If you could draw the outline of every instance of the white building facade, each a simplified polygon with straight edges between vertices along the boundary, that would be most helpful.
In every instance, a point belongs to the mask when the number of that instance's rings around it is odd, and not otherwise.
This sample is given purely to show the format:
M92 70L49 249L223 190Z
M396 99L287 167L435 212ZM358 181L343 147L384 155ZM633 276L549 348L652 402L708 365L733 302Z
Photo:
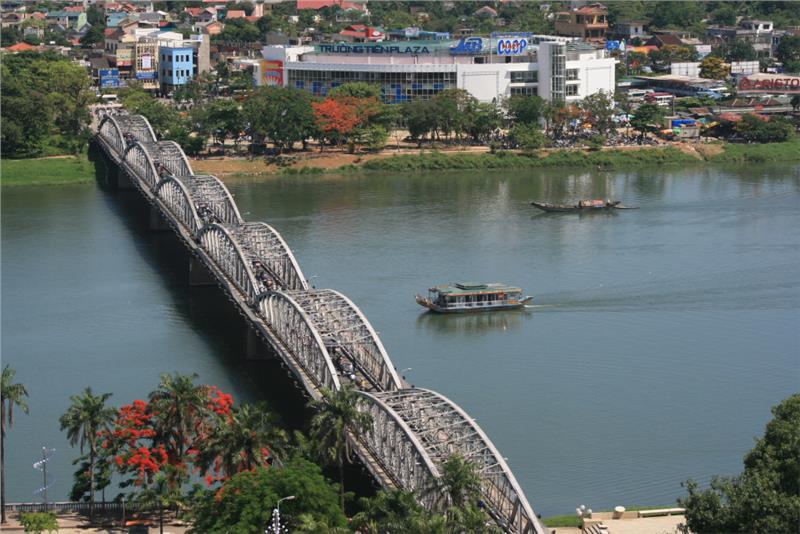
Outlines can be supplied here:
M577 100L600 91L613 92L615 88L615 60L604 50L570 38L514 34L508 36L494 35L490 38L469 37L456 41L414 41L371 43L341 43L291 47L267 46L262 51L264 58L254 70L255 85L278 85L306 90L318 96L324 96L333 88L348 82L362 82L379 84L384 102L399 103L417 99L429 99L445 89L455 88L464 89L482 102L497 102L516 94L538 95L548 100Z

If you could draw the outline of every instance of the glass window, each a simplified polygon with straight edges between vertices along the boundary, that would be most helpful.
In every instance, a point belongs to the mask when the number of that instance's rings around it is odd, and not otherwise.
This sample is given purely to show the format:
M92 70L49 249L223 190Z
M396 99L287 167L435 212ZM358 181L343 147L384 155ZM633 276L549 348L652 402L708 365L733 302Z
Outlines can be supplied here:
M571 81L578 80L578 69L567 69L566 72L566 80Z
M538 71L511 71L511 83L531 83L538 82Z
M577 96L578 92L578 85L573 84L571 85L566 86L566 96Z

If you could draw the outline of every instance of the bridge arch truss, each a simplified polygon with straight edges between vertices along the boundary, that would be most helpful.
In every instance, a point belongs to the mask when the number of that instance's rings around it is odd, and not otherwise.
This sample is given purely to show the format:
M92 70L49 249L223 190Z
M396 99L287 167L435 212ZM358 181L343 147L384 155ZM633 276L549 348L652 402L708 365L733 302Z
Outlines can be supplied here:
M349 299L337 291L328 289L286 292L300 305L313 323L313 327L319 333L333 359L348 358L369 383L364 385L372 391L391 391L403 388L402 383L376 332L358 307Z
M421 388L373 393L373 397L389 408L404 422L419 441L434 464L439 468L454 454L459 454L475 465L481 477L481 496L489 512L505 531L522 534L545 534L544 528L538 520L520 487L502 456L476 422L456 404L441 394Z
M257 306L267 324L276 335L284 346L318 387L324 387L332 391L341 389L341 385L334 365L322 339L312 325L312 321L306 314L303 309L290 295L280 291L261 295Z

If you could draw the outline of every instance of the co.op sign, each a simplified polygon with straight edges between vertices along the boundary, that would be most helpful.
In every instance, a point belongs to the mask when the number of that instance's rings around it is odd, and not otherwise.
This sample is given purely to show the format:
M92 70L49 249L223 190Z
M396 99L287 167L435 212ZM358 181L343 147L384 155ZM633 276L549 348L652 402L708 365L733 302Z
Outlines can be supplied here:
M497 51L498 55L518 55L523 53L528 48L528 40L525 38L502 38L498 40L497 47Z
M766 91L788 93L800 93L800 77L786 77L784 78L758 79L754 80L749 78L742 78L738 85L739 91Z

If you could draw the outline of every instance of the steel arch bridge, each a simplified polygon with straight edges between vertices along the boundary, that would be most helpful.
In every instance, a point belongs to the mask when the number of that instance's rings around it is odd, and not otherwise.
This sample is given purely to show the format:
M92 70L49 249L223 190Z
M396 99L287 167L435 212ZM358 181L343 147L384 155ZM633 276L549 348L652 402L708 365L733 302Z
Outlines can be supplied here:
M201 261L260 336L264 337L313 398L323 398L322 392L352 385L361 393L359 408L372 416L372 429L350 438L362 462L384 488L399 488L414 492L423 505L433 507L447 504L440 485L442 465L454 454L460 454L475 466L481 477L481 498L491 516L506 532L544 534L544 530L502 456L472 418L448 398L429 390L411 388L400 378L379 337L360 309L348 298L335 290L310 288L291 249L276 230L263 222L245 222L229 190L215 176L195 175L181 147L172 141L158 141L145 117L123 114L103 117L94 138L107 157L129 177L149 203L161 213L195 257Z

